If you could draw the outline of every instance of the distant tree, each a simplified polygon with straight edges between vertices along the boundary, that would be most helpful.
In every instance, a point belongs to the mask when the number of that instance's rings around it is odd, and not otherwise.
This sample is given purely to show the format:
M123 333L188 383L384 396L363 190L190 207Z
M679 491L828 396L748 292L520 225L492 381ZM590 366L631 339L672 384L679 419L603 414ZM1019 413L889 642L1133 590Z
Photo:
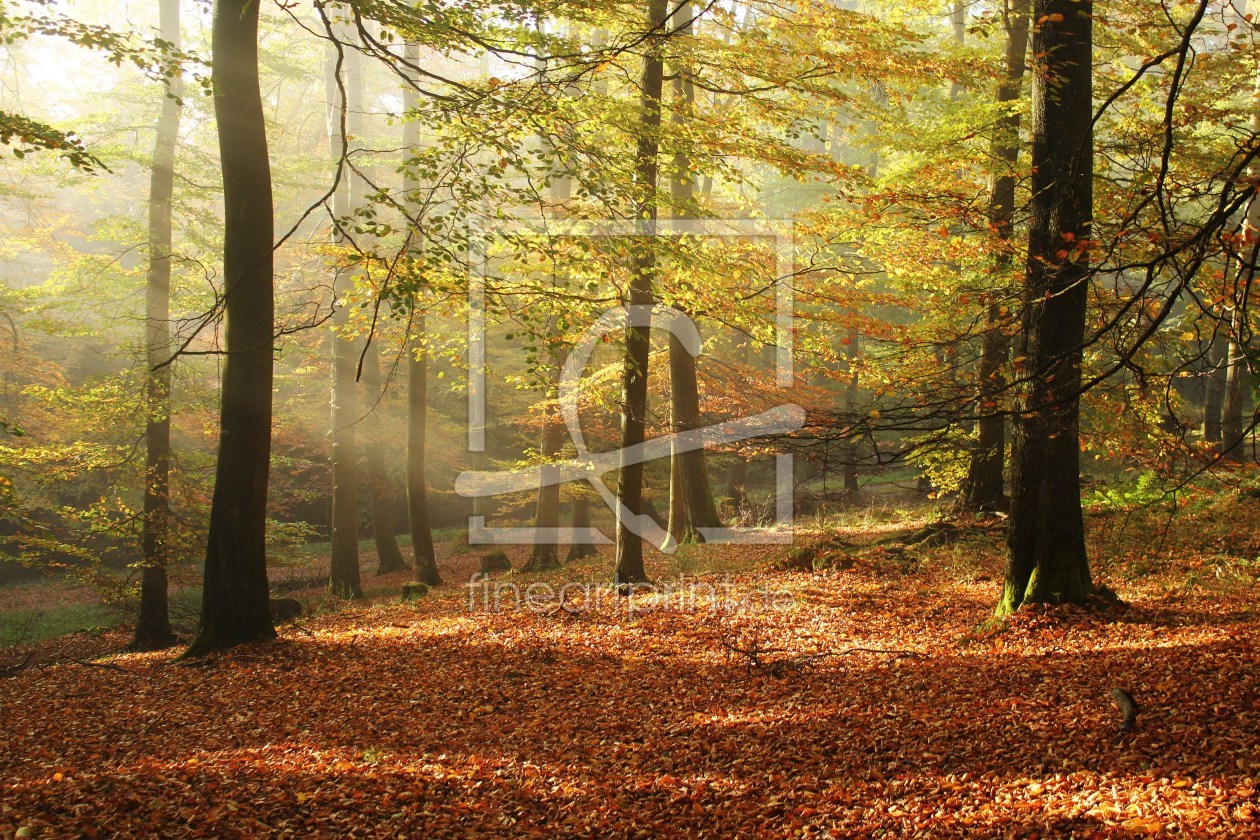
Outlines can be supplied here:
M428 416L427 352L424 344L426 319L418 292L410 298L411 321L406 351L408 389L406 479L408 517L412 548L415 580L430 586L440 585L442 581L437 565L429 513L426 467ZM406 83L404 87L403 114L411 114L417 105L419 46L409 41L404 49ZM404 154L413 155L420 144L419 127L414 119L405 119L402 129ZM404 192L407 201L418 191L419 183L413 167L407 166L404 171Z
M150 182L148 231L149 249L146 288L146 343L148 368L146 380L146 460L142 549L142 574L140 599L132 648L150 650L168 647L176 642L169 622L167 569L169 557L167 533L170 526L169 494L171 441L170 432L170 305L172 249L172 206L175 153L179 130L182 87L179 76L172 78L158 118ZM161 0L159 30L163 40L177 49L180 42L179 0Z
M994 164L990 178L989 220L997 239L992 275L1001 283L1013 264L1015 249L1013 232L1016 203L1016 167L1021 143L1019 133L1021 118L1017 106L1025 73L1029 28L1029 0L1005 0L1002 9L1002 24L1006 34L1002 76L998 83L996 97L998 105L1004 109L994 129L992 148ZM1007 387L1004 374L1008 355L1007 315L1002 305L996 299L988 305L978 368L978 403L977 439L960 494L961 508L974 511L1000 509L1008 503L1004 491L1005 439L1006 414L1000 409Z
M332 488L330 593L338 597L353 598L362 595L358 546L358 459L356 426L359 419L356 396L358 355L355 343L347 333L350 311L345 298L351 284L352 274L339 257L333 278L333 314L330 338L333 367L331 390ZM329 44L325 68L328 109L328 135L331 155L340 170L339 179L333 194L333 244L344 248L351 244L347 229L358 198L359 181L348 159L348 139L359 136L362 126L362 74L359 53L353 48L334 42ZM343 24L334 24L333 33L350 30Z

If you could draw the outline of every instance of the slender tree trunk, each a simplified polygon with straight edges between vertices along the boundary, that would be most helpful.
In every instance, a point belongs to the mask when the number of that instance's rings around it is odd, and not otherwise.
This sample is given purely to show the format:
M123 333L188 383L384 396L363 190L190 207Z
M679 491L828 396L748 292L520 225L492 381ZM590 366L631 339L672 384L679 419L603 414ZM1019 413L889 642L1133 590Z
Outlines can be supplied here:
M368 440L364 447L368 476L373 534L378 556L378 575L389 574L406 568L406 563L398 544L393 521L393 497L384 449L380 437L380 420L374 408L369 416L366 428ZM364 358L363 384L369 400L379 400L383 394L379 341L380 336L375 336L367 348Z
M670 502L668 532L677 543L692 541L703 542L702 528L719 528L722 524L715 505L707 467L707 456L703 449L681 451L675 448L671 455ZM672 431L676 433L701 428L696 360L671 332L668 342L670 373L670 412ZM692 170L690 156L680 147L673 156L670 185L674 219L684 220L695 218L695 174ZM690 119L694 106L695 93L689 67L677 67L673 85L676 108L675 122L684 123ZM689 4L675 16L679 35L691 36L694 10Z
M559 567L558 547L553 535L559 526L560 484L543 480L538 487L535 516L535 540L525 569L534 571ZM568 353L562 345L550 346L551 367L547 392L548 406L544 416L540 433L540 452L543 462L539 468L542 478L554 469L552 464L562 450L565 430L557 409L550 401L557 397L560 378ZM550 199L555 215L563 217L572 193L572 180L564 171L552 173ZM548 326L548 341L559 331L558 318L551 317ZM565 91L569 95L574 95L577 91ZM558 278L552 276L553 286Z
M651 33L646 43L641 84L641 118L635 164L635 184L638 203L636 220L654 226L657 218L658 160L663 82L663 67L660 52L667 5L666 0L649 0L648 28ZM647 407L647 386L650 346L650 323L636 325L631 318L625 333L621 448L623 453L644 442ZM643 555L643 540L622 521L622 509L637 517L643 513L643 462L626 463L623 459L619 471L615 581L621 592L629 592L628 585L647 581ZM628 303L632 306L649 307L653 302L653 283L656 271L656 243L653 236L640 236L635 244Z
M584 495L576 495L572 502L571 526L576 529L591 527L590 500ZM575 541L570 546L566 556L566 562L571 562L589 557L598 555L597 549L591 542L581 541Z
M407 446L407 503L415 579L430 586L440 585L442 581L437 564L428 506L426 464L427 430L427 355L424 343L426 318L418 295L412 298L411 324L407 352L408 405ZM405 114L413 111L417 104L419 44L409 43L404 46L404 57L410 66L404 69L410 83L404 86L403 102ZM414 120L406 120L403 125L403 147L409 153L420 145L419 126ZM420 186L413 169L408 167L403 178L408 200L417 192Z
M1220 451L1226 459L1237 462L1244 460L1245 456L1242 410L1245 386L1249 372L1244 348L1239 342L1245 331L1243 298L1255 279L1255 263L1260 250L1260 202L1253 197L1248 203L1244 225L1244 243L1241 249L1244 258L1239 267L1235 289L1235 307L1232 315L1225 359L1225 381L1222 410ZM1260 133L1260 77L1255 86L1257 105L1253 106L1251 117L1252 133Z
M427 356L419 337L423 336L425 319L422 312L415 311L412 320L413 335L408 353L407 501L415 580L433 586L441 585L442 581L437 565L428 507L426 465L427 415Z
M1014 259L1013 227L1015 208L1015 168L1018 163L1020 115L1011 105L1019 100L1025 71L1029 26L1029 0L1006 0L1003 23L1007 34L1003 77L998 85L996 99L1000 107L1007 108L997 123L992 145L995 168L990 177L989 215L997 240L993 271L995 290L1003 286ZM960 508L972 511L1005 509L1008 503L1004 490L1003 476L1005 457L1005 415L1000 411L1007 384L1004 372L1008 357L1009 317L1004 307L994 300L988 306L978 371L978 437L960 497Z
M1092 137L1092 0L1035 0L1032 18L1040 22L1034 31L1032 51L1039 65L1033 83L1033 171L1030 233L1021 342L1022 370L1030 377L1020 391L1020 411L1015 423L1011 514L1007 539L1009 553L999 614L1008 613L1029 602L1081 602L1094 591L1086 555L1079 483L1079 395L1089 276L1088 243L1091 235L1093 150Z
M1228 348L1228 340L1221 333L1215 333L1207 350L1208 366L1204 380L1204 397L1202 430L1204 442L1220 444L1222 437L1222 423L1223 405L1227 382L1227 372L1226 367Z
M859 442L856 438L844 441L843 454L843 473L845 493L857 493L860 489L858 478L858 450ZM846 411L852 415L856 410L859 382L859 375L856 363L860 351L859 338L855 333L852 337L848 352L849 380L846 390Z
M724 501L731 506L734 514L738 519L740 512L747 504L746 486L748 463L743 455L735 453L732 461L728 468L724 497Z
M560 485L544 480L538 488L534 526L536 533L530 556L524 568L530 571L538 571L559 567L558 547L552 535L559 526ZM543 462L539 468L542 478L554 468L553 463L562 449L565 432L565 427L559 419L557 410L549 406L543 421L540 437L540 449ZM551 377L551 386L547 395L549 399L554 397L566 354L560 353L553 358Z
M225 221L223 261L226 353L222 377L218 460L211 509L199 631L185 656L196 656L244 642L276 637L270 614L265 535L271 424L274 328L272 191L265 127L258 77L258 4L249 0L215 0L212 39L214 101L223 176Z
M344 296L352 285L352 272L339 266L334 272L333 283L334 310L330 340L332 349L331 430L332 499L330 593L337 597L354 598L362 595L358 547L359 506L358 501L356 372L358 357L356 343L345 335L350 317ZM342 179L333 196L334 225L333 244L343 247L350 245L346 230L351 223L347 220L358 202L357 178L342 159L348 152L346 138L360 135L361 117L361 77L359 56L355 50L330 45L326 65L326 82L328 94L328 132L331 154L343 167Z
M1244 436L1242 414L1244 387L1248 373L1246 359L1236 338L1239 321L1236 309L1230 336L1227 341L1227 350L1225 362L1225 382L1222 409L1220 451L1227 460L1241 462L1245 458Z
M139 607L132 648L136 650L154 650L169 647L177 642L169 622L168 580L170 512L169 506L171 378L170 369L170 291L172 252L172 204L174 184L174 164L180 118L180 105L176 97L182 95L182 80L178 75L171 78L157 124L150 187L148 231L149 261L146 289L147 392L146 397L146 480L142 534L143 566ZM179 0L160 0L160 37L177 49L180 42Z

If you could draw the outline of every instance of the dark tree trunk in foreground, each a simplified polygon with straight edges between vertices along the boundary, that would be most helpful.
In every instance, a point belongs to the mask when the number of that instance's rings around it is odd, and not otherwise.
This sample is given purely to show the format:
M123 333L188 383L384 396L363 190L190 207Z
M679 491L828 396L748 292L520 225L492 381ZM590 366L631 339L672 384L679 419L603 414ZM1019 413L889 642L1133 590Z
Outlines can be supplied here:
M1092 3L1087 0L1036 0L1032 17L1036 22L1032 51L1038 64L1033 85L1033 171L1030 233L1020 354L1025 359L1020 373L1031 377L1021 388L1019 410L1014 427L1011 514L1007 539L1009 553L999 614L1006 614L1029 602L1081 602L1094 591L1087 560L1079 484L1079 394L1089 275L1088 243L1092 216Z
M641 117L636 155L634 181L639 203L636 220L653 226L657 218L658 161L663 70L660 48L661 34L648 36L641 82ZM628 322L624 345L621 446L623 452L644 442L647 409L647 389L651 326L645 322L638 326ZM643 540L622 521L622 509L637 517L643 513L643 466L641 462L621 463L619 471L615 582L626 593L628 585L646 581ZM657 244L651 235L636 238L628 302L632 306L648 307L653 303L653 282L656 271L655 249ZM666 0L649 0L648 28L651 33L660 33L665 26Z
M270 614L265 535L270 449L273 365L273 207L268 152L258 76L258 4L247 0L215 0L212 41L214 100L223 178L225 219L223 267L226 323L217 468L211 510L199 632L186 655L195 656L244 642L276 637Z
M331 447L332 487L330 594L344 599L362 596L358 546L358 501L356 373L358 356L355 342L342 334L348 324L349 312L344 296L353 282L349 269L339 266L334 270L332 334ZM342 66L338 74L338 51L330 45L326 71L329 145L333 159L340 162L347 151L346 138L360 135L361 118L359 105L361 82L358 53L349 46L341 50ZM346 219L355 210L357 177L343 161L341 178L333 197L334 224L333 243L344 248L350 244L345 228L353 223Z
M1007 384L1004 373L1008 355L1008 317L1004 307L995 301L989 303L978 371L978 437L960 497L960 507L967 511L1003 510L1007 504L1003 477L1005 457L1005 415L1000 411ZM1002 287L1014 259L1013 226L1015 210L1015 168L1018 161L1020 118L1018 109L1003 113L996 126L992 146L995 168L991 176L989 217L998 241L993 270L997 289ZM1025 71L1029 24L1029 0L1007 0L1004 11L1004 25L1007 36L1003 77L998 85L996 99L1000 107L1009 108L1019 100Z
M380 439L380 421L374 408L367 423L368 440L365 446L365 459L367 468L374 542L378 553L378 574L389 574L406 568L406 563L398 544L393 519L393 497L383 444ZM383 397L380 355L379 336L374 336L367 348L364 360L364 384L368 400L375 401Z
M169 621L168 578L170 516L169 505L171 377L168 362L171 351L169 321L172 250L172 207L175 153L180 119L181 78L176 76L172 79L158 119L151 175L148 228L149 262L146 286L146 343L148 367L146 389L146 480L141 543L143 564L139 605L132 650L155 650L173 646L176 640ZM178 49L180 39L179 0L160 0L160 37Z

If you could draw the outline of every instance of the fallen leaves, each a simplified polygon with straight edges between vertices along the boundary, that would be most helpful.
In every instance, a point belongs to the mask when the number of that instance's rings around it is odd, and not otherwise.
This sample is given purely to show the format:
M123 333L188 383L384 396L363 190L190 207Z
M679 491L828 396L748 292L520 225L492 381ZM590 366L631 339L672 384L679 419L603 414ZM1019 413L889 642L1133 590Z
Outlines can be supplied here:
M646 598L632 610L616 599L593 599L574 613L470 610L466 593L440 593L417 604L357 608L308 621L273 644L242 648L195 668L178 666L170 653L119 656L107 662L126 671L47 663L0 682L0 833L216 836L299 833L417 836L808 836L823 835L1026 836L1241 835L1257 833L1256 780L1260 777L1256 615L1244 595L1141 595L1127 612L1029 609L989 632L975 633L998 599L998 580L966 580L929 561L899 572L859 555L851 569L822 573L732 572L726 580L738 592L780 587L791 595L792 609L723 610L697 600L678 610ZM1112 744L1117 719L1107 689L1126 685L1144 710L1123 745ZM751 667L722 640L767 660L798 663L794 668ZM837 653L860 649L914 651L915 657ZM566 573L604 573L601 561Z

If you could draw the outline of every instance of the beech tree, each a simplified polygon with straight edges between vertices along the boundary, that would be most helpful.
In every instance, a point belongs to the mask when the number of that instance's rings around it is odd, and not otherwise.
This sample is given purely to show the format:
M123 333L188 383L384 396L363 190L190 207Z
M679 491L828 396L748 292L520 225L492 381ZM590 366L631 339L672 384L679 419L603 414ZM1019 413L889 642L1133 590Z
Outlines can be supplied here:
M347 599L361 596L358 538L359 518L357 428L359 417L356 395L358 355L356 343L349 334L349 309L347 297L352 285L353 272L346 265L344 253L333 270L333 314L330 340L332 360L331 407L331 443L332 487L330 593ZM338 180L333 195L333 244L345 250L352 245L348 231L362 186L348 159L349 140L360 135L362 123L362 63L356 50L339 42L338 32L349 31L345 24L334 24L332 34L338 40L329 44L326 62L326 80L328 108L328 130L330 153L338 166Z
M1029 602L1081 602L1094 591L1087 559L1079 483L1079 437L1081 366L1089 285L1093 200L1092 1L1088 0L1036 0L1032 9L1034 70L1032 94L1032 196L1028 254L1017 370L1022 380L1014 426L1011 514L1007 541L1009 554L999 613L1008 613Z
M171 374L170 308L172 257L172 205L175 171L174 167L183 87L179 74L172 76L156 127L150 182L148 233L149 249L146 285L146 351L148 370L146 379L145 484L141 545L142 555L142 581L133 647L141 651L169 647L176 642L170 623L168 604L169 522ZM160 29L161 38L178 50L180 39L179 0L159 0Z
M266 511L270 458L274 325L273 262L273 215L270 167L258 72L258 4L247 0L215 0L212 35L213 80L224 195L223 306L226 322L217 468L211 508L199 630L186 655L196 656L244 642L275 637L270 611L266 546Z
M666 0L648 0L648 25L640 86L641 98L634 172L636 199L635 221L647 225L649 235L638 237L635 245L627 303L641 313L652 305L657 243L653 235L658 213L658 162L663 84L663 65L661 53L661 31L666 22ZM622 368L621 449L623 455L644 442L648 406L647 389L650 343L650 322L630 316L626 325ZM643 516L643 463L641 459L631 462L623 458L619 470L615 582L625 594L631 585L647 581L643 552L643 539L628 526L624 516Z

